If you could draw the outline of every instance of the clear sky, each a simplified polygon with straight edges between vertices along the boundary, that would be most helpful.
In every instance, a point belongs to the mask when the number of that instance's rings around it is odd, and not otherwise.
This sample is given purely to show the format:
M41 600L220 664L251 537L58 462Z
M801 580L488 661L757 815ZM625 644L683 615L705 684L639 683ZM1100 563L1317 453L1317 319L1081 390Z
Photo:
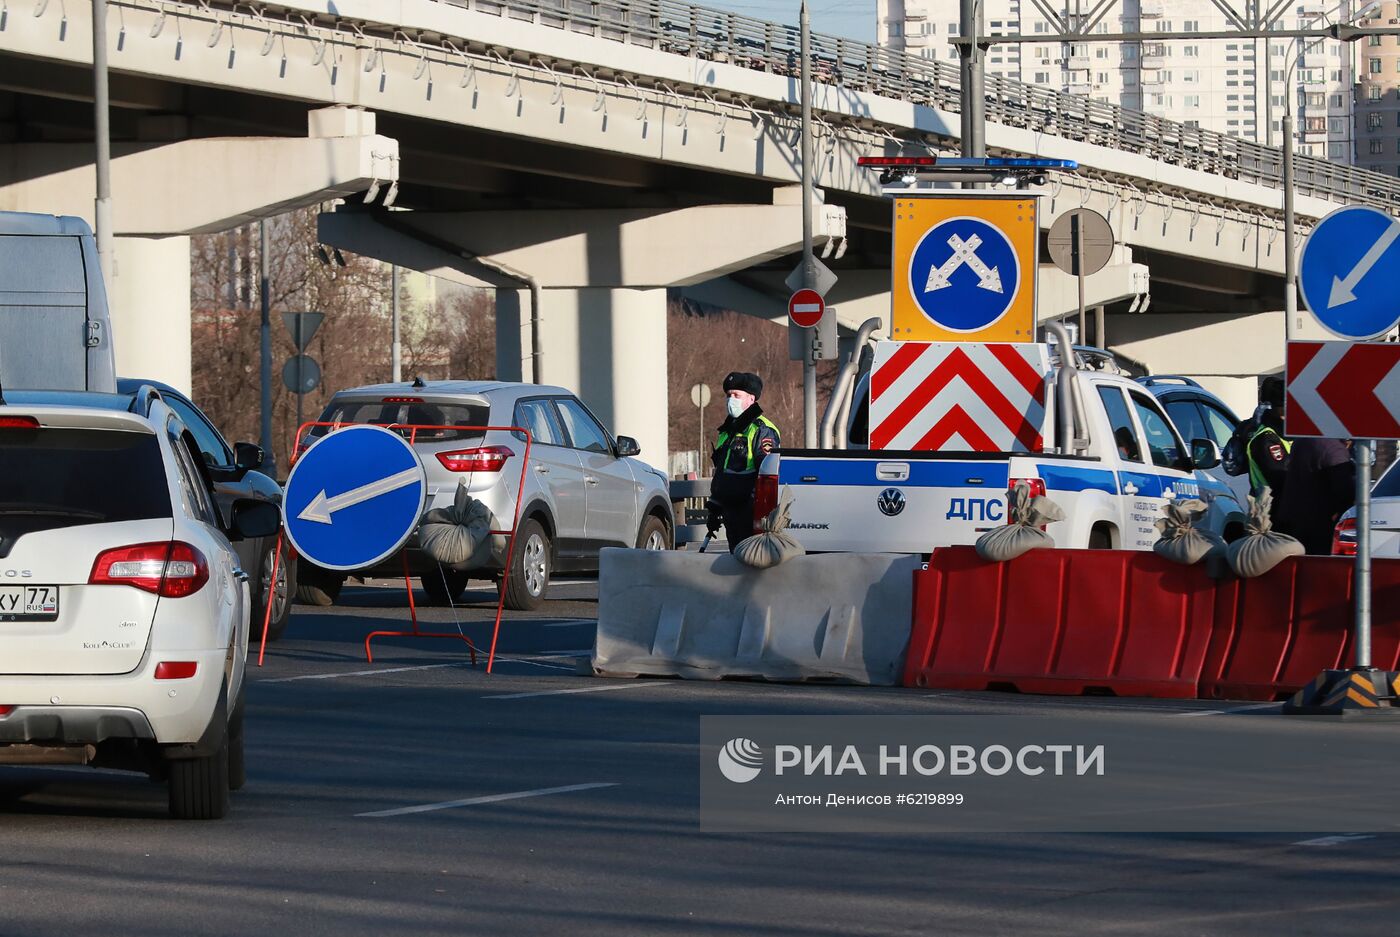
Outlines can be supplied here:
M871 42L875 42L875 0L808 0L813 32ZM796 26L799 20L800 0L698 0L697 5L733 11L760 19Z

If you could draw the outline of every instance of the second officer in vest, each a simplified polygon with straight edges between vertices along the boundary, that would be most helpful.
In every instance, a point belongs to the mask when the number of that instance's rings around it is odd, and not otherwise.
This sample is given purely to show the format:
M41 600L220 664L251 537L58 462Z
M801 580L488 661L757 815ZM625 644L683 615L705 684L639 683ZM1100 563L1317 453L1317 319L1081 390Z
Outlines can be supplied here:
M775 424L764 415L757 402L762 390L762 382L758 375L746 372L732 372L723 380L728 416L719 428L716 445L712 455L714 474L712 481L708 528L713 535L723 522L730 551L734 551L738 543L753 533L754 496L758 469L764 457L780 446L780 434Z

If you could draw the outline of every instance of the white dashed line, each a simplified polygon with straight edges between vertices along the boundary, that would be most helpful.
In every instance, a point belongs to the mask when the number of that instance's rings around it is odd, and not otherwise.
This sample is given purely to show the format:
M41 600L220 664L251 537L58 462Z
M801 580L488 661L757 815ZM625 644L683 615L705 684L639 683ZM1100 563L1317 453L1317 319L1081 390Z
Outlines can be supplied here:
M1344 835L1334 835L1296 842L1291 845L1297 846L1331 846L1376 838L1374 834L1348 834Z
M617 786L616 782L595 782L483 796L443 802L362 813L354 816L365 818L377 818L407 815L466 806L494 803L506 801Z
M1195 710L1187 712L1180 712L1172 715L1183 717L1195 717L1222 714L1227 714L1268 709L1278 709L1283 704L1276 702L1270 702L1220 710Z
M636 682L612 684L601 686L583 687L554 690L484 696L483 699L510 700L560 695L601 692L607 691L631 689L646 687L659 687L673 685L668 683L648 680Z

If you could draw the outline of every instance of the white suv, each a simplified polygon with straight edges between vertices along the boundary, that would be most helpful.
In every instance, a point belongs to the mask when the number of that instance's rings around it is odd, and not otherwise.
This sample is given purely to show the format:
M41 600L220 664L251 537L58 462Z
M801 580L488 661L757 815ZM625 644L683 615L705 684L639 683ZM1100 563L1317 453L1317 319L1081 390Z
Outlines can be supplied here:
M197 444L174 412L159 398L140 404L118 395L75 393L68 402L45 405L6 405L0 399L0 764L79 764L139 771L169 782L169 811L178 818L207 819L225 815L230 792L244 784L242 716L250 599L247 582L228 537L267 536L279 523L275 506L251 500L234 503L231 533L221 530Z

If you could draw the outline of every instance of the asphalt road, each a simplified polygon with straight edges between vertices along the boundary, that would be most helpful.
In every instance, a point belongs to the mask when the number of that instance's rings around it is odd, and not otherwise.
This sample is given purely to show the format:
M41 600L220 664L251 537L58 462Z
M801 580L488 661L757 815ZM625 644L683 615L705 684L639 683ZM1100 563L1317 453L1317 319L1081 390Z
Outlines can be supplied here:
M377 638L373 665L363 659L364 633L405 624L403 592L385 585L346 588L343 608L298 608L286 637L250 675L248 726L250 781L223 822L181 823L166 819L164 789L137 776L83 769L0 769L0 935L140 934L149 937L268 933L319 935L602 934L1222 934L1391 934L1400 904L1400 835L1341 841L1324 835L1182 836L1112 835L738 835L701 832L697 820L697 739L700 714L889 714L1055 709L1143 713L1221 708L1203 703L1041 698L851 687L605 680L579 674L578 655L591 645L596 585L568 584L537 615L510 615L502 628L495 674L469 665L460 640ZM425 625L489 645L493 596L476 591L462 610L422 609ZM1394 779L1377 778L1382 805Z

